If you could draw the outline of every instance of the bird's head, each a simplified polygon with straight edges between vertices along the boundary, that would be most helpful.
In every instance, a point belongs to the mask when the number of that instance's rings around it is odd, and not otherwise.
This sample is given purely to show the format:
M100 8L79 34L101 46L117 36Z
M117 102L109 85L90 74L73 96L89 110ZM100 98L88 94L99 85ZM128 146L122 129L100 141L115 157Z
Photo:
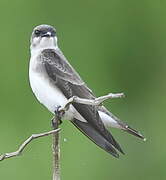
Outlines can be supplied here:
M35 27L32 33L31 38L31 50L32 48L35 49L52 48L58 47L57 46L57 42L56 29L53 27L49 25L40 25L36 27Z

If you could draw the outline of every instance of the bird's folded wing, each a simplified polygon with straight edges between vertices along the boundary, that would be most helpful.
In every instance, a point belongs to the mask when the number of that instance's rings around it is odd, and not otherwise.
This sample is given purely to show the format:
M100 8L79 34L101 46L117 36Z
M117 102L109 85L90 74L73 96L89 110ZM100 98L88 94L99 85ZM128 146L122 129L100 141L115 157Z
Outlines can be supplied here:
M67 99L68 99L73 96L77 96L81 98L91 99L95 98L92 92L86 85L82 80L78 74L72 67L61 53L59 53L55 50L51 49L47 49L42 51L41 55L42 63L43 64L47 74L50 79L50 81L61 90ZM90 126L94 129L97 134L98 132L98 136L102 137L118 150L122 153L124 153L123 152L120 146L115 140L111 134L105 127L99 116L97 107L95 106L73 103L73 105L78 112L84 117ZM95 142L96 138L90 138L94 140ZM82 128L83 131L85 131L85 128Z
M74 121L71 121L79 130L91 140L97 145L115 157L117 157L118 159L119 156L115 149L114 148L111 143L110 143L101 135L87 122L82 122L76 119L72 120Z

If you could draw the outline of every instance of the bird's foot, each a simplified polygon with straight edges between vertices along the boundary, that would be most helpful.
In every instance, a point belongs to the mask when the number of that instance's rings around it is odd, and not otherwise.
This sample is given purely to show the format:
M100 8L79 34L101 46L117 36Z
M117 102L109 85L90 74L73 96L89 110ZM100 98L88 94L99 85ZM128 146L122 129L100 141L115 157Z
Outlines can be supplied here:
M62 120L61 120L64 114L65 114L65 110L60 106L58 106L55 110L55 112L54 110L55 115L52 119L52 127L54 127L54 128L60 125L61 123L62 125Z
M54 112L57 118L57 119L61 119L65 113L66 109L65 111L65 108L60 107L62 106L57 106Z
M61 119L57 119L55 115L51 120L51 122L52 128L57 129L54 127L57 127L57 124L58 126L62 124L63 121Z

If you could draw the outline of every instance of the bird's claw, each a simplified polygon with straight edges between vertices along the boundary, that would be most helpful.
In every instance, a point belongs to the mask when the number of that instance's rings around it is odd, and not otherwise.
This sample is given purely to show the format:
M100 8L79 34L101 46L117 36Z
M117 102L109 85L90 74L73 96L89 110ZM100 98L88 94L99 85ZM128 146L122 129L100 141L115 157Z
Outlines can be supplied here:
M55 114L55 115L52 119L52 127L56 127L57 126L57 122L59 126L62 122L62 120L61 120L65 113L65 109L60 106L57 106L54 112Z

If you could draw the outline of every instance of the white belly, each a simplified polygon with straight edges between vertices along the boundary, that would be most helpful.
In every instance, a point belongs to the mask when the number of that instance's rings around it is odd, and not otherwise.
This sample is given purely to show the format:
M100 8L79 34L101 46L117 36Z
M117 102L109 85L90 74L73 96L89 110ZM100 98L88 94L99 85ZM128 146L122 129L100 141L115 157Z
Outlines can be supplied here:
M30 84L33 92L36 96L40 103L41 103L47 107L53 114L57 106L64 106L67 101L67 100L64 95L60 92L58 88L54 87L50 84L49 80L48 80L44 77L41 76L41 74L33 72L30 72L29 76L30 80Z

